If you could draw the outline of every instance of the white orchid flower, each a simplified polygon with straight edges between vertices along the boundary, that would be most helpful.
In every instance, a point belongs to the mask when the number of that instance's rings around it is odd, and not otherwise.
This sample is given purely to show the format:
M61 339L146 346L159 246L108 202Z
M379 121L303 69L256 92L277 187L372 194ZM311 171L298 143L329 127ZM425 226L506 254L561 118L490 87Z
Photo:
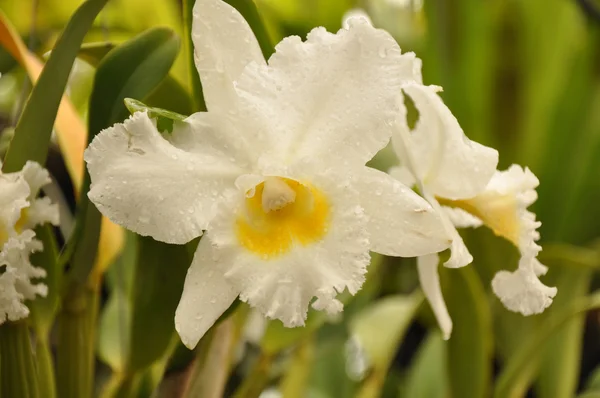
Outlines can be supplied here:
M131 230L167 243L182 244L205 233L190 267L175 318L176 328L185 344L191 349L238 296L268 317L279 319L288 327L303 326L309 306L334 313L343 310L335 295L347 288L352 295L361 288L369 261L369 250L396 256L417 256L446 249L450 242L433 207L405 186L384 173L364 166L389 141L397 93L403 80L412 79L414 54L402 54L397 44L385 31L377 30L361 20L351 21L349 28L332 35L320 27L312 31L304 42L298 37L287 37L279 45L267 64L248 24L234 8L219 0L197 0L194 8L193 37L196 64L202 83L208 112L194 114L163 138L146 113L136 113L131 118L100 133L84 154L93 183L88 196L105 216Z
M0 266L4 267L4 271L0 276L0 325L7 320L14 321L27 317L30 311L24 303L25 300L32 300L37 296L46 296L48 287L40 283L34 283L33 279L45 277L45 271L32 265L29 259L31 253L42 250L42 243L35 239L34 227L47 222L58 225L58 209L56 205L51 204L48 198L35 199L41 187L49 183L50 179L48 172L35 162L27 162L22 171L15 173L0 174Z
M512 272L504 271L498 272L492 283L493 291L508 309L527 315L539 313L549 306L557 290L546 286L537 278L547 270L536 258L541 248L535 243L539 236L537 229L540 224L527 209L537 198L535 190L539 182L531 171L514 165L505 171L497 171L498 154L496 150L469 140L464 134L458 122L436 92L441 88L410 82L403 86L402 92L411 98L420 114L415 129L410 129L406 120L406 109L403 101L399 101L400 115L392 141L402 166L391 169L389 173L409 186L416 185L425 197L439 213L447 231L453 238L450 258L444 265L451 268L461 267L471 263L473 259L456 228L487 226L496 234L509 240L520 250L521 257L517 271ZM449 338L452 328L452 323L442 296L438 274L439 259L437 254L418 257L418 271L422 287L432 307L445 338Z

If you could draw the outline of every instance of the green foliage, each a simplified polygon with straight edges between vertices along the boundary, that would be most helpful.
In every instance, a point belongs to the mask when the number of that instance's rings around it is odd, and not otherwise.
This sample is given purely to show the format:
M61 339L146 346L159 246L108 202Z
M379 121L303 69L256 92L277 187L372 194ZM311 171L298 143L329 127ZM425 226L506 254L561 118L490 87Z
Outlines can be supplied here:
M536 354L546 341L562 326L569 322L572 318L585 312L600 307L600 294L596 294L571 302L567 307L559 311L556 311L550 316L532 333L522 342L522 347L510 360L504 368L498 379L494 392L494 396L498 398L506 398L519 397L524 395L531 381L535 367L538 363L534 359L538 358Z
M359 313L351 320L350 329L352 336L363 351L371 371L356 396L362 398L374 398L381 395L387 372L397 348L423 300L422 294L418 292L411 296L397 295L388 297L376 302Z
M5 158L2 168L4 172L13 172L21 170L27 160L33 160L45 165L52 130L60 102L74 61L84 37L97 15L108 0L88 0L79 8L70 20L65 30L59 39L38 81L33 90L16 127L15 134Z
M470 266L459 269L448 269L441 267L440 276L444 289L444 296L454 325L451 338L447 344L447 364L452 395L458 397L483 397L488 395L489 386L492 370L492 326L490 317L487 307L487 300L484 288L474 269Z
M164 355L173 339L175 331L173 320L175 316L175 311L183 290L183 284L188 267L191 260L181 246L170 245L163 243L157 242L150 238L140 238L138 244L138 255L131 299L131 331L129 347L129 359L127 365L127 371L134 372L141 370L149 366ZM156 297L161 297L160 301L156 301Z
M31 343L27 326L24 322L19 322L15 323L9 322L0 326L0 396L5 397L40 398L44 396L39 389L38 382L38 375L33 360Z
M425 342L421 345L410 371L405 391L401 392L398 397L441 398L446 398L449 394L449 381L446 366L447 360L446 345L439 332L431 332L427 337Z
M90 127L90 131L97 132L127 118L127 110L123 104L124 98L144 98L164 79L172 65L179 50L179 39L171 30L164 28L154 28L119 46L105 56L101 62L96 73L96 83L94 93L90 102Z
M96 387L103 398L165 396L216 394L226 387L226 394L242 397L258 397L267 386L277 386L286 398L411 397L421 398L478 397L519 398L531 393L537 398L600 398L599 368L591 374L584 330L594 341L598 330L597 317L585 315L600 307L597 276L600 256L595 240L599 237L600 99L600 31L597 21L575 1L547 0L484 2L475 0L439 1L410 2L375 0L226 0L247 19L267 59L274 51L273 43L286 34L304 35L318 24L336 32L346 11L358 5L369 10L376 26L395 26L403 51L414 50L424 61L424 83L444 86L443 97L469 137L500 150L501 169L515 162L531 168L541 181L534 210L543 223L540 260L551 268L543 282L559 289L553 305L543 314L526 318L505 310L488 287L495 272L516 267L518 253L512 246L479 229L464 234L475 263L459 270L439 268L444 294L454 326L451 339L443 342L434 320L417 316L424 298L405 271L412 265L387 259L381 267L378 260L370 266L367 282L356 297L341 296L346 308L338 320L310 309L305 327L288 329L278 321L268 321L260 343L248 342L244 330L249 308L237 301L222 315L194 353L180 346L172 321L197 240L185 246L168 245L129 233L123 253L105 274L94 273L101 215L87 198L90 180L87 174L77 202L74 233L61 250L50 227L36 230L46 249L31 258L47 271L48 296L28 303L32 313L28 323L0 325L0 397L56 397L55 383L60 397L88 398ZM28 27L32 4L7 0L3 11L44 50L53 49L39 80L26 101L3 165L4 172L18 171L27 160L46 161L57 110L76 56L90 64L95 73L92 95L71 95L77 109L88 122L88 141L104 129L139 111L147 112L167 139L173 127L195 111L206 111L190 36L194 0L183 0L179 25L174 2L113 0L87 37L90 43L80 44L106 0L88 0L76 11L57 42L54 33L78 2L41 1L36 29ZM352 374L351 341L358 341L369 363L364 375ZM13 61L1 54L0 68L20 80ZM396 160L386 151L370 164L385 169ZM105 368L94 370L97 355L113 372L103 385ZM29 326L35 333L35 351L28 340ZM19 98L20 82L6 98Z

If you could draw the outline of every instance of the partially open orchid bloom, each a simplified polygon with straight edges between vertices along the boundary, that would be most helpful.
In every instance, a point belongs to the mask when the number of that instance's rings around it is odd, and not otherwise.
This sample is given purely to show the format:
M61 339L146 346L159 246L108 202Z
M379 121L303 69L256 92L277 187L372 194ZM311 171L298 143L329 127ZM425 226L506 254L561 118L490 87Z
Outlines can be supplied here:
M539 181L530 170L514 165L505 171L497 171L498 154L496 150L484 146L470 140L465 136L458 122L437 93L441 88L410 82L403 86L402 92L411 98L420 114L415 128L411 130L406 120L407 112L403 100L398 103L400 115L392 141L396 152L401 162L401 166L391 169L389 173L409 186L416 185L423 195L439 213L447 231L453 238L450 258L444 265L451 268L461 267L471 263L473 259L456 228L487 226L496 234L507 239L519 249L521 256L517 270L513 272L505 271L498 272L492 282L493 291L508 309L527 315L540 313L550 305L557 289L545 286L537 277L546 273L546 268L535 259L542 248L535 243L539 237L537 230L540 224L527 209L537 198L536 190ZM445 338L449 338L452 328L452 323L442 296L438 274L439 259L437 254L418 257L418 270L421 284L437 318Z
M174 125L173 134L162 136L146 113L136 113L131 118L100 133L84 154L93 183L88 196L105 216L131 230L168 243L183 244L207 231L200 243L185 282L184 291L176 313L175 326L185 344L191 349L238 296L268 317L281 320L287 327L303 326L309 305L335 314L343 309L336 296L345 289L354 294L361 288L370 259L369 250L396 256L417 256L446 249L451 241L441 224L440 217L427 202L389 175L364 166L390 139L397 93L403 81L413 79L415 55L401 53L397 44L386 32L375 29L361 19L350 21L349 28L332 35L320 27L312 31L304 42L298 37L287 37L279 45L267 64L248 24L234 8L219 0L199 0L195 3L192 36L195 48L195 60L209 112L192 114L184 123Z
M32 300L37 296L46 296L48 287L40 283L34 283L33 279L45 277L45 271L32 265L29 259L31 253L42 250L42 243L35 239L34 227L47 222L58 225L58 208L50 202L48 198L36 199L40 188L50 182L49 173L38 164L29 161L19 173L0 174L0 267L5 268L0 275L0 325L7 320L14 321L27 317L30 311L24 303L25 300Z

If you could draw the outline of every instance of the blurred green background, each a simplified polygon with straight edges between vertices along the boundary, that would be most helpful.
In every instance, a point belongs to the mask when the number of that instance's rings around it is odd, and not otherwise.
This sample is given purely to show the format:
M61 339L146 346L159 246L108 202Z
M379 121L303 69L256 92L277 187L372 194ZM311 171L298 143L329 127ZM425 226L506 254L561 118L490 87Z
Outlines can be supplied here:
M430 310L419 291L414 261L375 257L364 289L348 303L342 319L330 319L311 312L308 328L289 331L272 322L262 338L260 324L243 304L239 306L229 360L211 365L223 369L226 395L248 396L321 397L402 397L507 398L527 396L545 398L600 397L600 313L597 309L598 270L600 266L600 41L600 1L587 0L255 0L258 9L273 43L290 34L303 36L317 25L334 32L341 27L343 15L352 8L363 8L376 26L392 32L404 51L414 51L423 61L424 82L444 87L443 98L470 138L500 150L500 168L516 163L530 167L540 179L539 198L533 209L541 221L542 262L550 267L544 283L559 288L553 306L543 314L527 318L506 311L490 292L490 282L496 270L516 268L518 253L511 245L482 228L464 232L475 262L463 270L442 270L444 292L455 327L451 341L442 341ZM85 41L120 43L152 27L166 26L183 36L183 4L173 0L110 0ZM0 0L0 9L8 16L32 51L41 55L50 50L80 0ZM103 289L103 315L98 340L98 392L111 397L105 380L115 381L121 351L113 349L124 325L106 315L109 305L128 284L129 264L127 251L108 272ZM4 151L31 87L23 69L5 52L0 50L0 151ZM165 364L166 372L156 396L175 396L188 376L194 373L194 355L179 347ZM86 114L95 66L79 59L69 81L68 92L83 118ZM170 74L189 93L193 92L186 56L182 51ZM73 205L68 177L56 148L48 166L64 188L69 204ZM371 164L385 170L396 161L385 149ZM220 378L204 370L205 385ZM254 380L253 391L243 390L248 379ZM150 396L150 392L140 389L137 396ZM170 98L161 98L160 104L169 104Z

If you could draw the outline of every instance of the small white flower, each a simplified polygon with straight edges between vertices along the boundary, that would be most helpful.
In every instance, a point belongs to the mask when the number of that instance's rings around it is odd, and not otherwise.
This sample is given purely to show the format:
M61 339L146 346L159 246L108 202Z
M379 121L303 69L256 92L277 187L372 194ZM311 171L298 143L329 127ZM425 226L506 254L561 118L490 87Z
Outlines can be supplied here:
M8 320L14 321L28 317L29 310L24 303L25 300L32 300L37 296L45 296L47 292L47 286L34 283L32 279L45 277L45 271L31 264L29 258L31 253L42 250L42 243L34 239L35 234L32 228L45 222L58 223L58 208L49 202L48 198L35 199L41 187L50 182L49 173L35 162L27 162L22 171L15 173L0 174L0 267L4 268L0 276L0 324Z
M547 269L535 259L541 248L535 243L539 237L537 230L540 224L527 209L537 198L536 190L538 179L527 169L514 165L505 171L497 171L498 154L495 150L469 140L464 134L459 124L437 93L441 88L408 82L402 88L403 93L411 98L420 114L414 130L409 128L406 119L406 110L402 97L398 104L400 114L393 139L394 147L402 165L389 171L391 175L409 185L416 185L425 197L439 213L446 229L453 236L450 259L443 265L453 268L461 267L471 263L473 259L456 228L487 226L497 234L511 241L520 250L521 258L516 272L501 271L495 277L492 283L493 290L507 308L525 315L539 313L549 306L557 290L543 285L538 278ZM445 338L450 336L452 325L441 292L438 274L438 256L433 254L418 259L420 281L437 318Z
M369 250L396 256L417 256L445 249L450 244L437 215L426 201L386 174L364 166L389 141L397 92L402 81L413 79L415 55L402 53L392 37L359 19L350 20L349 28L332 35L320 27L312 31L304 42L298 37L284 38L267 64L247 23L235 9L220 0L200 0L195 3L192 37L208 112L193 114L164 139L146 113L137 113L125 122L99 133L84 155L93 181L89 196L104 215L129 229L167 243L183 244L205 232L190 267L174 323L185 345L192 348L238 296L270 318L280 319L287 327L303 326L309 306L332 313L343 310L336 294L347 288L352 295L361 288L369 261Z

